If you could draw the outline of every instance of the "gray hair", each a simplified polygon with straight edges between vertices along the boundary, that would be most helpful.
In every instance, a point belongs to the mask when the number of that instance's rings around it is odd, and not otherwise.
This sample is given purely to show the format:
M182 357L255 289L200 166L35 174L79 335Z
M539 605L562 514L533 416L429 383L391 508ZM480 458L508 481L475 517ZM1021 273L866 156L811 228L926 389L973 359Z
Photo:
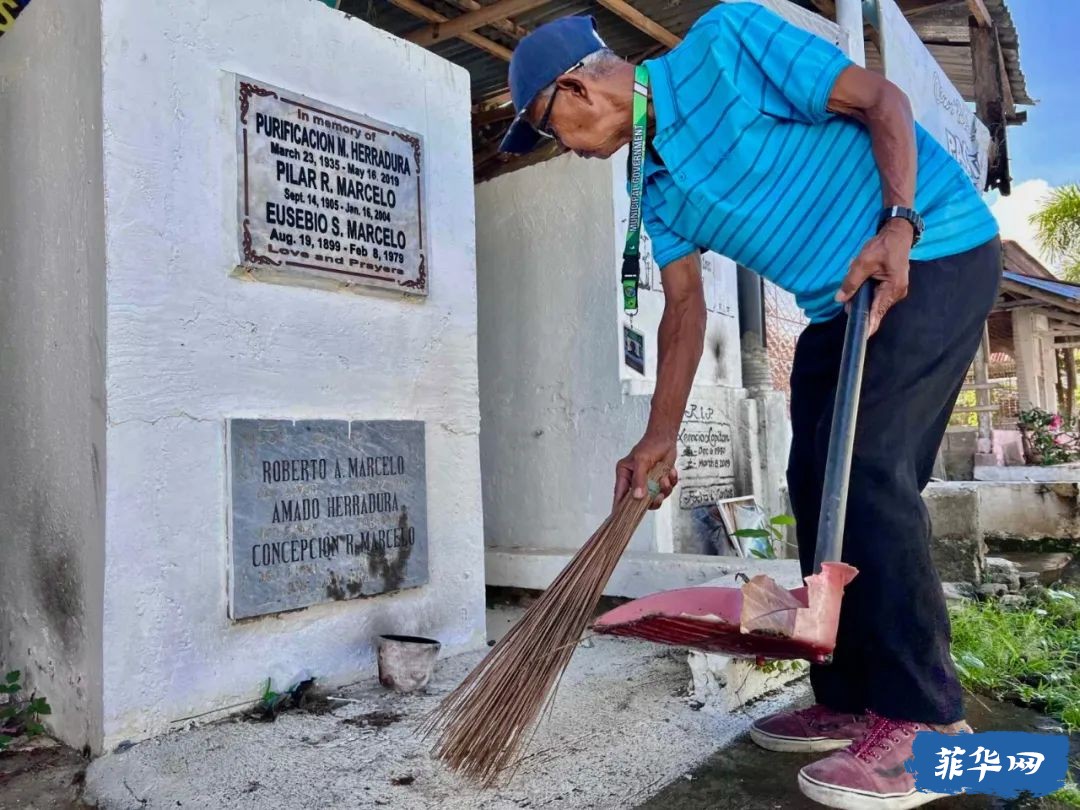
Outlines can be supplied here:
M588 55L581 60L581 67L574 72L590 78L599 78L609 74L624 60L608 48L603 48ZM554 90L555 84L554 81L538 94L537 99L545 106Z

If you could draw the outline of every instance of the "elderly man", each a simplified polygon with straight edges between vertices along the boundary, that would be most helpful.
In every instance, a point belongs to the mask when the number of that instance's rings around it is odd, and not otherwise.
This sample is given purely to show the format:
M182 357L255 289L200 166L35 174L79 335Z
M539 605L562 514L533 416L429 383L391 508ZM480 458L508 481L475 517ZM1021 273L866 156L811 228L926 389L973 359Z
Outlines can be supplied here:
M929 554L930 523L920 495L999 286L1001 261L995 221L961 167L914 120L905 94L882 77L854 65L840 50L753 3L724 3L702 16L674 51L635 67L606 50L589 17L564 18L539 28L519 43L510 65L510 88L517 115L503 143L504 151L525 153L547 137L580 156L607 158L629 143L631 207L623 290L632 306L639 210L661 270L666 305L660 325L657 380L645 436L616 467L615 496L646 497L645 474L657 461L675 462L676 438L702 348L706 317L698 254L707 249L726 255L795 294L811 322L798 341L791 380L793 440L788 476L804 575L811 573L826 451L846 318L844 307L864 281L875 279L871 328L850 484L844 559L860 571L845 597L833 664L811 670L816 705L758 721L752 739L772 751L835 752L800 771L799 784L805 795L833 807L909 808L936 799L935 794L917 793L905 766L917 730L969 731L949 650L950 632L943 594ZM672 474L662 485L666 495L675 482Z

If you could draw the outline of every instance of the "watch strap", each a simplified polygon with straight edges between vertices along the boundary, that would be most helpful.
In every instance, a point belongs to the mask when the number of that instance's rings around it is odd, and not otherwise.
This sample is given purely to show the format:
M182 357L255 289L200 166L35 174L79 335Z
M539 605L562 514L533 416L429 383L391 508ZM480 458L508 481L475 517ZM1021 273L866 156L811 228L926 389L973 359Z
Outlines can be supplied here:
M901 206L892 206L884 208L880 215L878 225L879 232L888 220L898 218L904 219L910 222L913 228L913 233L912 246L916 245L921 238L924 230L924 223L922 218L916 210L907 207Z

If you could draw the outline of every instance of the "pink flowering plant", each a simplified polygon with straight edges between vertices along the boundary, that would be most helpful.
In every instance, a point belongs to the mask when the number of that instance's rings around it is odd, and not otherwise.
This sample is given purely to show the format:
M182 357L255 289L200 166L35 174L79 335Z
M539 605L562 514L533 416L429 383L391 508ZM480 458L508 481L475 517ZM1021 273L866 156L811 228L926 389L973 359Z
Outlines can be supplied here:
M1032 409L1019 412L1018 423L1023 442L1023 447L1026 463L1033 465L1050 465L1066 463L1080 459L1080 439L1075 432L1066 430L1064 421L1059 414L1051 414L1041 409Z

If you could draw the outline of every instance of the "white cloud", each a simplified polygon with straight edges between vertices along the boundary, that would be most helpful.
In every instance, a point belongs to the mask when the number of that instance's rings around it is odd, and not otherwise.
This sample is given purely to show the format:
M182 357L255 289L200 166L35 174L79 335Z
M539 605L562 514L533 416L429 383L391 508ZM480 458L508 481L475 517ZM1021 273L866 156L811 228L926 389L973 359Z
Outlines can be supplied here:
M1016 242L1046 266L1056 272L1057 268L1040 249L1035 234L1035 229L1028 222L1029 216L1037 210L1052 188L1045 179L1033 179L1013 186L1011 196L1005 197L995 194L996 199L991 201L991 210L998 222L1003 239L1010 239Z

